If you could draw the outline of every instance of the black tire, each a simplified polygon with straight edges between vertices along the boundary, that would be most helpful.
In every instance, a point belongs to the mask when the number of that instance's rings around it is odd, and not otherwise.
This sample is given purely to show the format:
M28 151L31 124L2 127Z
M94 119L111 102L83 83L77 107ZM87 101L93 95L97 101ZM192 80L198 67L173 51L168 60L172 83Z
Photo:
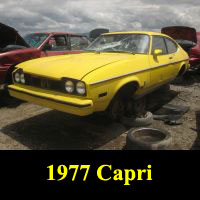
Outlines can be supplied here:
M177 77L183 77L183 76L186 72L186 67L184 66L183 65L179 72Z
M135 117L129 117L123 116L121 120L122 123L127 126L132 127L139 127L148 126L152 124L153 122L153 114L151 112L147 112L145 117L139 117L133 118Z
M127 111L128 102L132 101L132 98L134 93L137 89L138 88L137 83L133 82L130 83L125 85L119 89L119 90L111 101L107 109L106 110L110 119L113 121L117 121L120 122L122 117L124 116L126 109ZM116 111L115 107L119 108L117 110L117 112L114 111ZM118 105L118 106L116 105L117 103Z
M153 128L141 128L134 130L132 129L128 132L126 140L126 144L125 149L128 150L162 150L171 149L172 142L172 138L170 133L164 130L157 129Z
M117 121L117 122L121 121L121 117L122 118L124 114L125 106L123 101L122 98L121 98L118 96L116 96L111 102L107 110L107 114L108 118L112 121Z

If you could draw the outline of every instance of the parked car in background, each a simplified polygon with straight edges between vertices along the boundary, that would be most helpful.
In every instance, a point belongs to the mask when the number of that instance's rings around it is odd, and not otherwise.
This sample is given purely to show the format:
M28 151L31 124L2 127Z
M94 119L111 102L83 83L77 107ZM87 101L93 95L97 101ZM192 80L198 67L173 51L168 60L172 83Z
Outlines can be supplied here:
M109 31L109 29L101 28L96 28L98 29L94 29L89 32L89 37L90 41L93 41L97 38L102 34L104 33L108 33Z
M196 69L200 70L200 32L197 32L197 43L195 47L194 45L194 47L190 49L189 53L191 66L194 68L198 68Z
M20 63L28 60L42 57L59 55L70 54L74 54L82 52L84 48L86 48L90 43L88 39L85 36L71 33L56 32L48 33L33 33L25 35L23 39L15 29L4 24L0 23L0 89L4 89L7 84L11 82L11 74L15 66Z
M83 116L91 114L95 112L103 111L107 111L110 117L115 120L125 113L127 106L127 102L133 102L132 99L137 99L168 83L177 77L182 75L189 67L189 58L186 52L172 39L169 36L158 33L146 32L119 32L117 33L111 33L103 34L97 39L87 48L85 53L74 55L43 58L25 62L19 64L13 74L13 78L14 84L8 86L9 92L11 96L40 105L76 115Z
M173 26L169 27L165 27L161 29L161 33L169 35L171 37L177 41L180 45L188 54L190 58L190 62L191 68L200 68L200 33L197 33L195 28L188 27L182 26Z

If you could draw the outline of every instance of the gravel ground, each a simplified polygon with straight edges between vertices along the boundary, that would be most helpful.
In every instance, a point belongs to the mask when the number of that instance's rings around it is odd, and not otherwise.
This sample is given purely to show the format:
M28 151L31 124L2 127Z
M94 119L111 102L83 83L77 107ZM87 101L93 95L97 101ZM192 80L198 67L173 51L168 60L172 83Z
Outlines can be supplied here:
M79 117L70 115L57 111L24 102L21 102L11 98L5 97L1 95L0 100L0 149L13 149L68 149L98 149L119 150L123 149L126 143L126 138L129 128L126 127L119 123L112 123L106 119L103 115L96 115L85 117ZM150 95L149 102L153 110L159 105L163 105L169 103L175 105L189 106L189 110L181 119L181 125L168 125L161 121L155 120L151 126L152 127L164 129L171 133L173 141L169 149L179 149L183 150L190 149L200 149L199 137L200 131L200 75L194 72L188 72L182 81L171 84L170 91L163 93L161 90Z

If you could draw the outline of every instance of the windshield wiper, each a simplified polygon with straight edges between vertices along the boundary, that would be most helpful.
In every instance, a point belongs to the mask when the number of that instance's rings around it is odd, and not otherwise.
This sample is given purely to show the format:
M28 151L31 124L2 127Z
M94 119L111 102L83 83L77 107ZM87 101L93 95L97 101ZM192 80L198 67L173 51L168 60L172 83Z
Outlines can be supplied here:
M109 50L111 51L105 50L87 50L87 49L84 51L89 52L102 53L102 52L111 53L127 53L135 55L135 53L131 51L127 51L117 50Z
M85 52L96 52L96 50L84 49Z
M120 50L122 51L118 50L113 50L111 51L98 51L101 52L116 53L127 53L135 55L135 53L131 51L124 51Z

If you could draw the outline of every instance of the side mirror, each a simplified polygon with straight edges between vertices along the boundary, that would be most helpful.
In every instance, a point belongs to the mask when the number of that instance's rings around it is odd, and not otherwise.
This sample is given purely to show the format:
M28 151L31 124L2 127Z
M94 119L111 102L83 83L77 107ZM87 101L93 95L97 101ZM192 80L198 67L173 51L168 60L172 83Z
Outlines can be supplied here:
M163 51L160 49L155 49L153 53L154 53L155 56L161 55Z

